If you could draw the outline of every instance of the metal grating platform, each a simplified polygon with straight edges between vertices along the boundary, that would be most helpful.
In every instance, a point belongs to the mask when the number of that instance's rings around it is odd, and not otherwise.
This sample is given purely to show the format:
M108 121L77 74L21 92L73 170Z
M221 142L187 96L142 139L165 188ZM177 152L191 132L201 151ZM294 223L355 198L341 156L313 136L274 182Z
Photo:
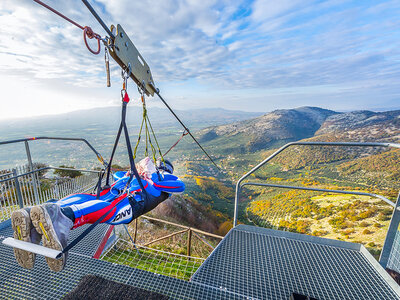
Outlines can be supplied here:
M28 270L21 268L15 261L12 248L0 244L0 299L60 299L75 287L83 276L89 274L98 275L111 280L132 285L144 289L168 295L172 299L249 299L245 296L241 295L199 283L194 283L160 275L122 265L115 264L91 258L106 228L106 224L97 228L86 238L91 240L82 241L69 255L67 266L62 272L56 273L50 271L43 257L37 256L34 269ZM11 236L11 228L0 229L0 238ZM74 236L79 233L82 229L73 231Z
M291 293L295 292L322 300L323 299L400 299L400 288L362 245L274 230L260 228L244 225L239 225L229 233L192 277L192 282L200 283L224 289L258 299L289 299Z
M387 266L388 268L396 271L400 273L400 234L399 227L396 232L395 239L394 238L393 246L390 253Z

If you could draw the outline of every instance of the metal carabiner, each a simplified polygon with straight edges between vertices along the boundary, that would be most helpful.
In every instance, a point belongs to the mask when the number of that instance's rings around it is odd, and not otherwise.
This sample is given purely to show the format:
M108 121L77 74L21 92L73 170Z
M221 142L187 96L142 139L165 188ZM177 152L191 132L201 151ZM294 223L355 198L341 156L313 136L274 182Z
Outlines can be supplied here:
M127 90L127 81L131 74L131 64L129 63L127 68L126 69L122 69L121 71L121 75L123 79L123 89Z
M123 79L126 79L130 77L131 73L131 64L129 63L127 68L123 69L121 69L121 75Z

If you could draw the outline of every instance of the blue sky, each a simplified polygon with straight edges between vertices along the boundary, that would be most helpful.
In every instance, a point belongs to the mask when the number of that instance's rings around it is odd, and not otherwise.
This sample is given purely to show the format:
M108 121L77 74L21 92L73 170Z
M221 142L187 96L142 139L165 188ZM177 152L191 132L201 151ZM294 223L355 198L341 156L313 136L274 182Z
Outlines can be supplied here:
M151 67L154 79L164 96L175 109L214 107L251 111L266 111L310 105L342 111L364 109L379 110L400 108L400 1L339 1L283 0L277 1L203 0L119 1L90 0L108 24L121 24ZM81 31L30 0L1 0L0 5L0 84L2 92L0 119L59 113L92 107L118 105L121 81L117 64L112 64L112 88L105 87L104 52L97 56L90 54L83 44ZM65 1L45 1L81 24L91 26L97 33L105 34L81 2L77 0ZM147 102L160 107L160 102L155 97ZM138 97L132 82L130 89L132 96Z

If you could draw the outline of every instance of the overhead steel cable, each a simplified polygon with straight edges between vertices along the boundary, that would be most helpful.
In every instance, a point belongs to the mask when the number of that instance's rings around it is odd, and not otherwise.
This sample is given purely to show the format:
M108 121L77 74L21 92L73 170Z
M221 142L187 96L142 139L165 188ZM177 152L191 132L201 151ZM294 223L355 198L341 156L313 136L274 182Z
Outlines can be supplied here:
M32 0L35 2L41 5L64 19L82 30L83 30L83 35L85 44L90 52L96 55L100 53L100 40L102 40L101 36L93 31L90 26L82 26L76 22L69 18L64 15L48 5L39 0ZM95 38L97 40L98 48L96 51L92 50L89 45L86 39L87 36L90 40L91 39Z
M218 170L222 171L221 169L207 152L193 135L190 131L186 126L175 113L160 94L159 90L153 86L154 85L150 83L150 84L153 88L155 92L167 108L173 115L195 142L208 158L218 169ZM82 0L82 1L89 10L104 29L110 36L112 38L114 38L114 35L112 33L101 18L96 12L87 0Z
M100 44L101 36L94 32L90 27L86 26L84 27L72 20L46 4L39 0L32 0L48 9L84 31L84 37L85 43L88 48L92 53L97 54L100 52ZM161 95L158 89L151 84L159 98L182 126L185 130L191 137L212 163L221 171L221 169L207 152L193 135L183 122L179 118L168 104ZM87 0L82 0L82 1L96 19L111 38L115 38L114 34L110 31L104 22L101 18L96 12ZM95 38L98 40L98 51L93 51L88 45L86 40L86 36L90 38L90 39Z
M192 138L199 147L206 155L211 162L221 171L223 171L221 169L215 162L207 152L193 135L190 131L186 126L175 113L172 109L160 94L159 90L155 88L155 92L167 108L173 115L182 126L185 130Z

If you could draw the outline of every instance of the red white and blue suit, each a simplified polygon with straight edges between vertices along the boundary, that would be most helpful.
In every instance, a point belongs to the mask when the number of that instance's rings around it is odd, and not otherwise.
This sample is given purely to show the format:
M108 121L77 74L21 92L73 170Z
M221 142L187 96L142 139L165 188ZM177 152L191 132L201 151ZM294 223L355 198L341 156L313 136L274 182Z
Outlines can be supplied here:
M133 179L127 188L127 183L129 178L125 172L119 171L114 174L115 181L110 188L103 190L98 198L93 194L73 194L57 201L61 208L69 208L73 211L74 217L74 228L81 226L88 223L94 223L102 216L114 206L110 213L102 222L114 225L124 223L129 223L136 218L145 213L153 209L160 203L168 198L171 193L180 193L184 191L185 185L178 177L167 172L161 173L157 172L145 179L141 179L146 193L142 192L136 178Z

